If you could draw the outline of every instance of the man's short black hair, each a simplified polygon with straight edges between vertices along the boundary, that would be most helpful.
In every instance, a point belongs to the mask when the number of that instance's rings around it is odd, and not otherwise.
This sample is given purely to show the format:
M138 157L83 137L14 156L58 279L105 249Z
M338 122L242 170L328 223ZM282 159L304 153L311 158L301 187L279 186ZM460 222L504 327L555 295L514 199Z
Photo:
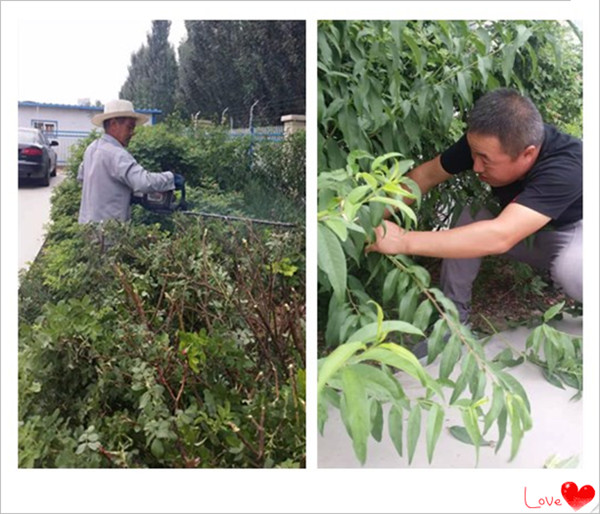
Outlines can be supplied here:
M512 89L500 88L487 93L476 102L468 117L468 132L484 135L498 137L504 151L514 159L528 146L541 146L544 138L544 124L539 112L531 100Z

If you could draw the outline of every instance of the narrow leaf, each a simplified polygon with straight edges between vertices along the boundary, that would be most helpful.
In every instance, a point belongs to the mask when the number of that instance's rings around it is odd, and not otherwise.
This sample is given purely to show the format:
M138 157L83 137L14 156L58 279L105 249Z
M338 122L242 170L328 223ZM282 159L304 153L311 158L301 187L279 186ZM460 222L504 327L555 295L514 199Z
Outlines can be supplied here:
M507 421L507 409L505 405L501 411L498 417L498 440L495 449L495 453L499 453L498 452L505 438L506 433Z
M343 299L346 289L347 273L345 256L338 238L329 228L321 223L318 223L318 266L327 276L336 296L339 300Z
M402 408L395 405L391 407L388 418L388 432L396 450L401 457L403 454L403 413Z
M460 357L461 351L461 344L459 338L453 334L450 338L443 351L442 351L440 364L439 377L445 379L449 377Z
M454 425L449 428L450 434L456 439L466 444L473 445L474 444L465 427L464 426ZM480 446L491 446L491 442L480 438Z
M498 417L504 406L504 392L502 388L498 385L494 384L493 390L492 403L488 412L485 417L484 421L484 425L483 434L488 433L487 432L494 422Z
M391 152L384 155L380 156L373 160L373 161L371 165L371 170L372 172L378 170L386 160L397 157L402 157L402 154L397 152Z
M382 438L383 424L383 410L381 405L379 401L373 400L371 403L371 434L377 442L381 442Z
M364 344L360 342L351 342L339 346L328 356L323 359L321 359L318 376L318 393L321 392L324 386L335 373L346 363L348 359L358 351L365 348Z
M563 301L551 307L543 314L543 319L546 323L552 319L561 311L565 304L565 301Z
M360 377L352 367L345 367L341 373L342 386L343 388L342 393L341 412L344 422L353 442L353 447L357 458L363 465L366 461L367 443L370 431L370 407L364 386Z
M412 409L409 415L407 425L407 446L409 465L411 464L413 458L420 433L421 419L421 408L417 403Z
M432 463L433 454L438 440L441 433L444 415L444 412L440 404L434 403L429 411L426 434L428 462Z
M409 323L403 321L393 320L382 321L381 327L379 327L378 323L371 323L366 325L348 337L348 341L374 342L376 340L379 328L383 333L387 333L396 331L410 334L423 336L424 334L420 330Z

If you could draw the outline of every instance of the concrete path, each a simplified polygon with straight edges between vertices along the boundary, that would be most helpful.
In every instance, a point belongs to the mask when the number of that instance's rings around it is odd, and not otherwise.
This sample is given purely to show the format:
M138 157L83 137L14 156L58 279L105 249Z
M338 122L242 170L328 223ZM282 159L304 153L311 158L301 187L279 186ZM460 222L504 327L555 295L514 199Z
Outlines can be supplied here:
M510 454L510 431L497 455L493 447L480 447L479 468L542 468L549 457L554 455L561 460L576 456L581 460L583 449L583 400L570 401L576 391L570 388L563 390L548 383L542 375L539 367L529 363L525 363L507 370L525 387L531 406L533 427L523 438L519 452L512 462L508 462ZM411 468L473 468L475 464L475 452L473 446L463 443L453 437L448 430L451 425L462 425L460 414L453 409L448 409L444 421L444 428L437 444L431 466L427 460L424 430L419 440ZM353 452L351 440L347 434L338 410L331 407L323 436L318 438L318 468L361 468ZM403 457L399 457L384 426L383 437L380 444L370 437L365 468L409 468L405 448ZM515 330L504 332L494 336L486 346L486 354L492 357L506 347L506 339L517 349L524 349L529 329L522 327ZM557 329L576 335L582 335L582 318L569 318L555 323ZM420 394L421 386L400 373L402 385L409 396ZM425 368L434 377L438 376L439 364L435 362ZM484 440L497 441L497 433L493 427L485 436Z
M43 187L31 184L19 184L18 199L19 215L18 219L19 247L19 270L28 268L30 263L35 259L44 241L45 235L45 225L49 222L52 190L65 179L65 175L59 171L56 177L51 178L50 187Z

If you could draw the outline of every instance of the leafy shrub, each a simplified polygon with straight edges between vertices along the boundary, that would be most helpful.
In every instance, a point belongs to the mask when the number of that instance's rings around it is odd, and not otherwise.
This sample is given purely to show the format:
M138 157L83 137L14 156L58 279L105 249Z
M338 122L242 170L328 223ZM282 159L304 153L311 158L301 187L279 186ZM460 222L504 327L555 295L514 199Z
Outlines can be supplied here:
M351 150L363 150L375 156L397 151L418 163L430 159L456 141L466 128L466 116L476 99L488 91L501 86L519 89L535 102L545 121L576 134L581 132L582 98L582 63L581 46L567 26L555 21L323 21L319 23L318 124L318 151L319 171L342 168ZM467 198L474 198L479 205L491 202L486 185L466 174L461 174L431 191L424 200L419 216L422 228L433 228L448 224L464 206Z
M129 149L139 162L150 171L170 170L184 175L189 186L215 191L216 187L224 193L242 195L245 213L251 216L283 221L302 222L304 215L305 181L305 137L303 131L281 142L252 141L251 137L231 138L223 127L207 127L195 128L178 123L138 128Z
M28 467L301 467L305 465L304 236L300 226L291 232L175 215L158 223L146 211L136 210L133 223L106 222L101 229L76 223L81 189L74 176L83 152L79 148L69 166L69 177L54 191L51 223L43 250L26 274L22 275L19 293L19 466ZM195 151L182 143L185 137L159 127L139 132L156 151L154 163L162 168L164 162L194 163ZM244 207L239 193L223 193L212 179L202 179L202 186L189 189L192 203L236 213Z
M561 307L547 310L542 328L535 330L525 352L517 356L510 349L490 359L484 354L482 344L467 327L460 325L456 308L432 283L428 271L410 258L364 253L365 244L373 240L373 229L381 223L385 206L397 210L396 223L408 230L447 227L467 204L498 210L485 185L464 173L433 189L422 200L415 184L404 176L412 165L432 158L456 140L465 130L466 115L476 99L487 91L501 86L516 87L534 100L546 121L568 130L581 125L581 47L567 35L569 29L556 22L414 21L320 21L318 37L318 188L319 372L318 395L319 428L323 431L330 406L339 409L358 459L364 464L368 438L382 439L383 405L391 405L387 420L392 441L401 456L406 448L410 465L419 437L425 437L428 458L431 462L447 409L459 410L464 425L453 431L474 444L477 455L485 433L497 428L496 452L510 432L512 460L518 451L524 435L533 425L526 391L505 369L526 359L541 366L548 379L556 385L569 384L581 390L580 342L545 325ZM429 343L428 364L439 358L439 377L430 376L409 350L426 337ZM409 398L395 375L399 371L419 384L423 393ZM411 208L404 203L407 195L416 201ZM554 77L545 72L554 68Z
M350 153L346 168L320 173L318 180L318 205L319 327L322 358L319 362L318 398L319 428L323 432L330 406L339 409L358 459L365 463L369 436L381 441L384 420L383 406L389 403L388 426L390 436L399 454L407 450L409 465L413 458L419 438L425 433L428 460L432 461L446 411L452 409L459 410L464 426L454 428L473 444L477 455L485 434L495 426L497 433L496 452L508 434L511 438L510 460L516 456L525 433L532 428L531 408L524 387L504 369L528 360L542 367L549 380L556 385L569 384L581 389L581 363L580 342L545 325L535 330L527 344L527 352L516 357L509 348L490 359L485 355L482 342L465 326L461 325L455 305L432 285L429 273L406 256L364 255L365 244L373 240L373 229L381 224L385 207L400 209L396 221L407 230L417 223L416 215L403 201L408 196L419 202L418 188L404 175L413 163L395 160L399 154L388 154L375 159L361 150ZM439 359L439 377L433 378L409 350L425 338L428 342L427 364ZM414 397L407 394L395 374L399 371L422 386L423 392ZM544 323L553 318L563 306L557 305L544 314ZM359 162L371 161L369 169L361 168ZM427 418L426 430L422 428L425 414ZM538 355L543 345L545 358ZM446 388L451 391L448 399L444 393Z

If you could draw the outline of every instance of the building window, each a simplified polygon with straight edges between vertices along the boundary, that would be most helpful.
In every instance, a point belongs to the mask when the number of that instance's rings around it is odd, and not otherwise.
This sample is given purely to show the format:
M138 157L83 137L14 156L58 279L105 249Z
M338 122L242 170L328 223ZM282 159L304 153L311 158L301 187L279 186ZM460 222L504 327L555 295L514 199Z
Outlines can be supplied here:
M57 135L57 121L39 120L32 120L32 126L40 130L46 134L51 135Z

